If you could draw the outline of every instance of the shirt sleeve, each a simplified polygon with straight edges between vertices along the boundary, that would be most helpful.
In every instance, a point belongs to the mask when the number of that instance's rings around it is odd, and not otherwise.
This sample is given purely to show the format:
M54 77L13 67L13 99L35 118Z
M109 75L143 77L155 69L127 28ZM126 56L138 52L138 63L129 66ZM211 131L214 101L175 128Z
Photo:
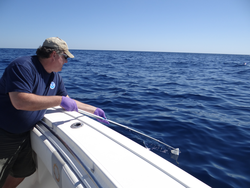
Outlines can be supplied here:
M33 82L33 78L32 71L31 69L25 66L17 64L13 64L15 65L10 66L6 72L6 86L5 91L6 93L11 92L19 92L32 93Z

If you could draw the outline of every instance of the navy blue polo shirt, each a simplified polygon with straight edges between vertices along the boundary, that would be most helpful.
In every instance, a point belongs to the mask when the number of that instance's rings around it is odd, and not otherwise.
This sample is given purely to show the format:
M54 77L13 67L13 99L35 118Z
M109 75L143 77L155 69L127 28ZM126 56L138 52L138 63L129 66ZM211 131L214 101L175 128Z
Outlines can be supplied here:
M32 93L37 95L46 96L53 96L55 95L66 96L67 94L64 84L60 75L56 72L48 73L46 71L40 62L37 56L28 56L26 57L22 57L15 60L6 68L0 81L0 128L11 133L17 134L26 132L32 129L38 121L42 119L46 111L47 110L33 111L29 111L19 110L15 109L10 100L8 92L17 92Z

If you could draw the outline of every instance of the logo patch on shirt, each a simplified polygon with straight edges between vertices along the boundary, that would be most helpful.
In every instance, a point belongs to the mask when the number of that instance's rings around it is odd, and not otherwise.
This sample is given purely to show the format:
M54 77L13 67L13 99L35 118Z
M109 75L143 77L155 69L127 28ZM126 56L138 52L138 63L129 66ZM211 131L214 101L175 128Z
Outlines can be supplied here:
M55 83L52 81L50 85L50 88L53 89L55 88Z

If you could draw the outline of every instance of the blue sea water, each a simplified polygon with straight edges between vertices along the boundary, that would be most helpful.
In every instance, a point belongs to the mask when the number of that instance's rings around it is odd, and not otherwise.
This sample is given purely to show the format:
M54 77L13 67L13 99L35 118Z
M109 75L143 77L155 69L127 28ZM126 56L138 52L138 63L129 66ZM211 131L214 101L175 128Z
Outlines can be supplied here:
M71 50L75 57L67 62L61 73L70 97L103 109L109 119L132 128L157 139L173 147L180 148L181 152L178 158L173 156L167 147L147 138L126 129L109 124L109 127L144 145L162 157L214 188L235 188L250 187L250 64L250 55L242 55L202 54L180 53L145 52L99 51ZM6 66L14 59L20 56L35 54L36 49L0 49L0 77Z

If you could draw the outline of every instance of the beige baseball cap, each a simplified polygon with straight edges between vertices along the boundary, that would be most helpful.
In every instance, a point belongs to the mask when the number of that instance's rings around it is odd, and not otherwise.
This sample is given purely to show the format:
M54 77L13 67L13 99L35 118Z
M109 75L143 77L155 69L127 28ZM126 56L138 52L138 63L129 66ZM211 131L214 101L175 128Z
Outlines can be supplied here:
M55 48L61 50L67 55L71 58L74 58L74 55L73 55L69 52L67 43L61 39L57 37L50 37L52 38L48 38L44 41L43 46L46 47Z

